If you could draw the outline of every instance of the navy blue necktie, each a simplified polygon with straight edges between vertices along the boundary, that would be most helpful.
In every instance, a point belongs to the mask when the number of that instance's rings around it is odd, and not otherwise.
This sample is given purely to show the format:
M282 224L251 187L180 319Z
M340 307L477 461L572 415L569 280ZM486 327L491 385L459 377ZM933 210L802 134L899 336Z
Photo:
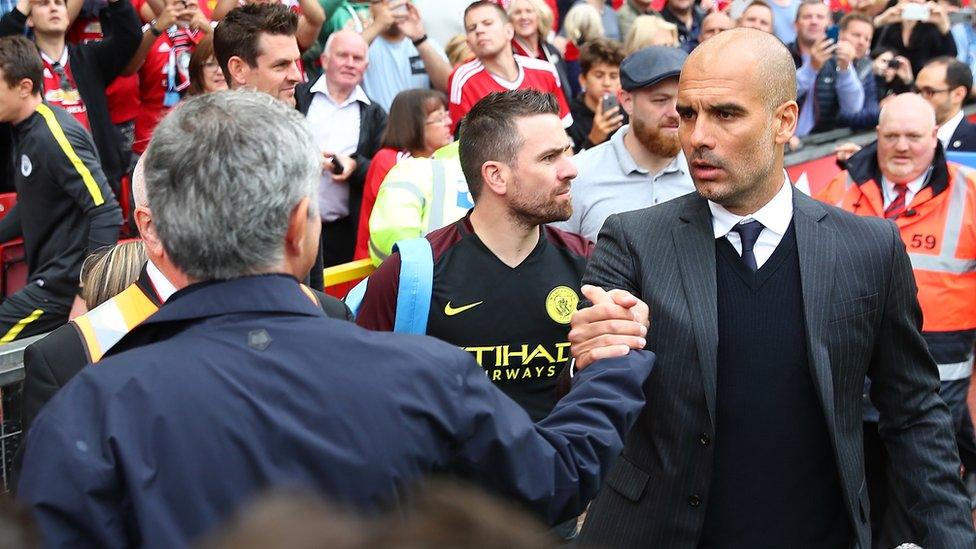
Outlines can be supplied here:
M758 268L756 258L754 252L754 247L760 234L764 227L760 222L753 220L746 223L740 223L733 227L732 231L737 232L740 237L742 249L741 259L751 271L756 272Z

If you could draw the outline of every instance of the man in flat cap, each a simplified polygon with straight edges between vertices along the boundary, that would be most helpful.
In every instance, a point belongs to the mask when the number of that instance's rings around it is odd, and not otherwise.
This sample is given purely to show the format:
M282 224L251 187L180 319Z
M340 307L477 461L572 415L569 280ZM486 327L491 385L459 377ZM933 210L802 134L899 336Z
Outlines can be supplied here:
M633 53L624 60L620 68L621 89L618 93L619 102L630 119L630 124L622 127L609 140L574 157L574 161L579 173L573 184L573 213L569 220L556 225L561 229L580 234L595 242L605 219L611 215L655 205L694 191L687 164L678 140L678 115L675 109L679 75L687 54L678 48L652 46Z

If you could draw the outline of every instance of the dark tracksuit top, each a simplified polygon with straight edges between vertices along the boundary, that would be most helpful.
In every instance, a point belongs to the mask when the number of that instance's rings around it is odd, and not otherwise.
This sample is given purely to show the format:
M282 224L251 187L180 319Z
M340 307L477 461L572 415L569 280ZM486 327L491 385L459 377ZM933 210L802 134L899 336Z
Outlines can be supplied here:
M100 166L92 137L72 115L61 109L41 103L33 114L13 128L13 158L17 204L0 222L0 243L23 235L30 282L58 297L70 302L77 291L81 264L87 254L101 247L115 244L122 221L120 208Z

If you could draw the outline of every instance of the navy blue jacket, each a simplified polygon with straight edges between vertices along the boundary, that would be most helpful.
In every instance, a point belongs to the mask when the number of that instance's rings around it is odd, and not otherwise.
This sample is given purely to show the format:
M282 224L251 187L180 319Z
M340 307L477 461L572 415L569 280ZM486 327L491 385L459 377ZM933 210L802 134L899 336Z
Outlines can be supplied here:
M964 116L949 140L946 150L951 151L976 152L976 125L970 123L968 119Z
M402 488L429 473L453 471L520 500L553 522L578 514L599 489L604 473L622 448L622 439L644 404L642 386L654 363L651 352L632 352L628 357L597 362L576 375L573 388L545 420L533 425L524 411L491 383L469 353L428 337L366 331L351 323L328 319L289 276L269 275L195 285L178 292L158 312L123 338L106 359L76 376L42 410L29 434L18 500L32 508L48 547L181 547L226 520L236 507L269 486L288 485L314 489L334 500L367 511L395 501Z

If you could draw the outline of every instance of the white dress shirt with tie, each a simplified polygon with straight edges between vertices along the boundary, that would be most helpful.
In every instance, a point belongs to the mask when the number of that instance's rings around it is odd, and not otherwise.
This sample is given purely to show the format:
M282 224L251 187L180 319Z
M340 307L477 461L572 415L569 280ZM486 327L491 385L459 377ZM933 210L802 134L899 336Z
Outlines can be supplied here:
M740 216L729 211L722 206L709 200L707 205L711 211L714 235L716 239L726 237L738 254L742 256L742 244L739 234L732 230L736 225L747 223L753 220L760 222L764 227L759 235L753 250L756 260L757 267L761 268L773 253L787 231L792 220L793 212L793 206L792 185L784 174L784 180L777 194L765 205L754 213L746 216Z

